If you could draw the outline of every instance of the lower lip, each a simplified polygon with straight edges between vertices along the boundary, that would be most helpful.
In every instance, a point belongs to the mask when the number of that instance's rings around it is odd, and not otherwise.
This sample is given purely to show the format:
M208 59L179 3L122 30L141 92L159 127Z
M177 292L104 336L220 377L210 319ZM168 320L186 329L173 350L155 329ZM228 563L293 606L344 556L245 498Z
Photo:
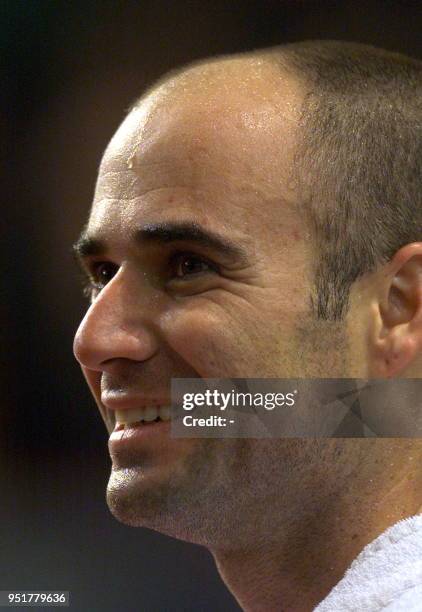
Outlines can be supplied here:
M144 440L155 439L160 436L165 437L169 437L171 422L169 421L159 421L145 424L140 424L123 429L115 430L111 433L109 440L109 447L111 451L124 449L126 447L133 447Z

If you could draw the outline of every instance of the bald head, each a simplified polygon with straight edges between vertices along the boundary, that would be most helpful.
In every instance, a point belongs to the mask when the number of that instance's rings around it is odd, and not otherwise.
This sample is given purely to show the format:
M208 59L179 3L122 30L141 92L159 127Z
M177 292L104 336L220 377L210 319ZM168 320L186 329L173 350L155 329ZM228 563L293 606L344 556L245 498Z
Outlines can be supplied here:
M198 63L164 77L138 100L131 110L138 113L139 126L143 126L139 141L145 147L148 129L165 131L170 124L180 123L181 128L179 134L181 146L186 146L187 137L195 141L200 148L206 141L212 142L223 151L224 134L229 132L234 146L227 161L237 162L236 147L246 147L251 140L257 148L249 146L251 167L263 166L266 159L273 167L288 166L287 161L291 164L303 95L303 87L296 78L287 72L281 72L280 67L268 58L246 54L238 56L231 56ZM159 113L160 121L153 124L153 120Z
M211 58L194 62L186 66L169 71L144 92L131 108L138 106L144 99L157 92L168 93L174 91L184 96L189 97L196 93L211 97L213 101L226 98L228 102L233 99L233 94L237 93L246 97L251 97L258 103L273 103L280 107L278 95L284 95L285 102L289 93L297 102L301 95L298 76L283 59L284 55L275 56L273 49L255 52L236 54Z

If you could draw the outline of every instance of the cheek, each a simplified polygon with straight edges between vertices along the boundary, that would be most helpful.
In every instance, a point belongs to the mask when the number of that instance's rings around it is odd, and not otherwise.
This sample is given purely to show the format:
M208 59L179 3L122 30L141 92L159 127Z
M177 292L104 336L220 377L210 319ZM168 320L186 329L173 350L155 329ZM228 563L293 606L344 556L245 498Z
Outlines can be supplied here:
M236 316L232 316L226 310L213 304L206 308L198 306L180 309L165 316L160 324L166 340L173 350L183 358L203 378L221 378L252 377L262 375L262 371L268 372L268 365L267 361L269 340L268 331L262 320L257 320L256 315L251 319L250 314L242 316L236 311Z
M190 308L181 308L171 313L167 313L163 319L161 325L165 339L172 349L179 355L202 377L220 377L226 368L227 349L233 351L230 324L224 317L208 312L202 308Z

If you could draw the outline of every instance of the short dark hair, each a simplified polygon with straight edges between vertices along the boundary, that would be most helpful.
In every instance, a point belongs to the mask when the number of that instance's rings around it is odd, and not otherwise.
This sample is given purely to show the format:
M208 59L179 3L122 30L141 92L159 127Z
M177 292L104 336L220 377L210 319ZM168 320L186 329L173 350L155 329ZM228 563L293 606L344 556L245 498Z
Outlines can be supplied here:
M271 49L270 55L302 79L306 91L301 112L302 126L295 163L303 210L309 223L317 254L314 273L315 288L311 298L313 313L317 319L341 320L347 312L350 288L354 281L389 260L402 246L422 239L422 62L405 56L362 44L332 41L306 41Z

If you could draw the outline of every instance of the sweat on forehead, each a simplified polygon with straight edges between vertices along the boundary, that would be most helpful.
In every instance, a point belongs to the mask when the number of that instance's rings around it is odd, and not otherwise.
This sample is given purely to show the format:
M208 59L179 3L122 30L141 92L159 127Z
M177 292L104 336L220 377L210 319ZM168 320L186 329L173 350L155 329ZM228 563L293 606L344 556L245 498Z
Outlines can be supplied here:
M197 99L203 95L210 104L214 104L220 100L234 103L236 97L243 98L243 104L247 98L252 102L259 103L271 102L276 104L278 99L296 98L301 95L299 81L290 69L283 69L279 60L277 64L271 56L263 52L262 54L250 54L234 55L201 61L168 73L155 83L136 101L132 108L136 108L152 95L169 96Z
M156 157L157 147L161 147L163 163L178 163L187 154L192 156L212 154L221 159L224 167L228 170L247 161L252 168L259 168L260 176L265 178L267 184L275 177L278 186L283 167L288 167L296 137L301 96L300 88L293 78L284 74L270 64L261 62L256 67L251 60L225 60L190 68L156 86L135 105L109 144L102 165L103 170L114 169L116 162L130 166L140 163L145 164ZM266 168L271 170L277 169L273 178L271 171L266 177Z

